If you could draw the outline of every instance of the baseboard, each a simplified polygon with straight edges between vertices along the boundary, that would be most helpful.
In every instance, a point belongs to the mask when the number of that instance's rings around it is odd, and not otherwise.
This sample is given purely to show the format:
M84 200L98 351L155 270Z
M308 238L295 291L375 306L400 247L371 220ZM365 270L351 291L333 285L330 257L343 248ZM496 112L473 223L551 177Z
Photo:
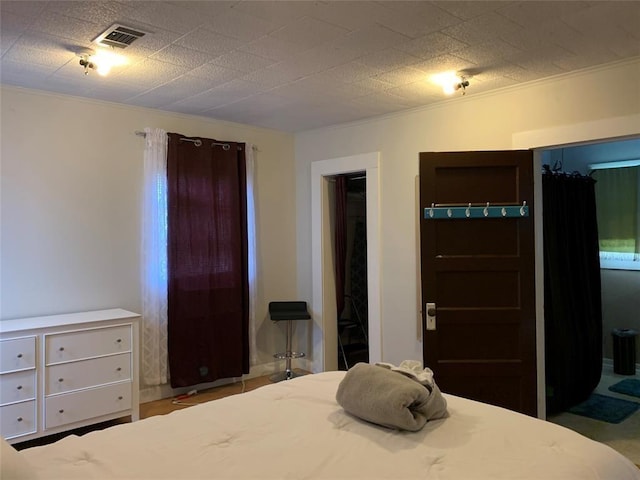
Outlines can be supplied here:
M170 384L166 384L155 386L143 386L140 390L140 403L145 403L166 398L171 398L188 392L191 390L202 390L216 387L239 382L249 379L276 373L282 370L285 366L281 360L253 366L252 366L249 373L242 376L223 379L212 382L200 384L193 386L176 388L172 388ZM303 362L307 359L298 359L293 367L298 368L302 368L308 370L307 362Z

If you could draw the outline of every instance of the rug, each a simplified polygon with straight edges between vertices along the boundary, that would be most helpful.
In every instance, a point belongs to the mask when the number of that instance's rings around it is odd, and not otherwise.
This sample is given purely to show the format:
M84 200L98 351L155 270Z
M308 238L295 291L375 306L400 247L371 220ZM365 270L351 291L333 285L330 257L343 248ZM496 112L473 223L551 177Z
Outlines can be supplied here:
M618 424L635 412L640 408L640 403L610 397L594 393L585 401L567 410L571 413L610 423Z
M637 397L640 397L640 380L636 379L625 379L609 387L609 390L615 392Z

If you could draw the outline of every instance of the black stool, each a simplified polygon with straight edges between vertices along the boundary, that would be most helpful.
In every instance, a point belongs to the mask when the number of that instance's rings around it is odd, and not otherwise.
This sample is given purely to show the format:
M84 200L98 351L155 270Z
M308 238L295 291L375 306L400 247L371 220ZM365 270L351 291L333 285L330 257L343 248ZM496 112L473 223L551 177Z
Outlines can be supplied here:
M280 302L269 302L269 313L272 321L287 321L286 346L285 352L273 354L276 359L285 359L285 371L273 375L269 378L273 382L277 382L294 378L301 375L293 372L291 368L291 358L303 358L306 353L296 352L292 352L292 321L297 320L309 320L311 317L307 310L307 304L303 301L284 301Z

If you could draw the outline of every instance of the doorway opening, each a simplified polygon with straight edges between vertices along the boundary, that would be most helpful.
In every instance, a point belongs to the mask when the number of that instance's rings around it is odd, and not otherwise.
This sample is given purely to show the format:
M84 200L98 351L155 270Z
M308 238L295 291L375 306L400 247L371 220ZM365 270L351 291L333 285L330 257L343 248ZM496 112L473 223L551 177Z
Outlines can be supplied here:
M344 211L343 215L336 214L335 221L344 223L341 227L335 226L335 232L342 232L344 255L336 255L336 262L343 261L343 268L344 276L343 287L342 311L337 314L338 370L347 370L357 362L369 362L368 327L367 247L366 196L366 172L362 171L349 174L344 176L345 192Z
M637 397L626 395L610 389L613 385L624 380L640 379L640 368L636 368L635 375L621 375L614 370L613 331L620 328L640 329L640 319L637 314L637 293L640 289L640 270L626 269L607 264L601 256L600 265L602 328L601 336L602 358L598 358L601 368L598 382L592 393L605 397L628 402L637 402ZM569 175L576 172L582 175L589 175L590 165L597 164L602 166L612 162L618 163L640 157L640 138L636 135L631 138L602 140L581 144L544 149L541 154L542 165L560 166L562 171ZM592 417L572 413L572 407L568 407L555 412L547 410L547 420L562 425L610 446L619 451L636 463L640 462L638 442L620 442L619 439L633 437L628 433L637 429L637 416L634 424L634 415L618 423L608 423L606 429L602 429L603 422ZM570 350L584 347L584 343L582 331L563 342L563 348ZM619 409L619 405L609 407L609 402L604 402L598 411L582 407L592 415L596 413L605 416ZM640 345L636 345L636 358L640 358ZM599 210L598 198L596 194L596 210ZM547 365L547 369L557 367L554 365ZM566 282L572 282L572 278L566 278ZM579 345L572 345L575 341Z
M380 288L380 212L379 189L380 185L379 168L379 152L368 153L313 162L311 166L311 223L312 237L311 241L312 263L312 306L313 316L312 337L313 359L312 368L313 372L338 370L339 348L337 339L338 335L337 315L336 311L334 253L332 218L333 178L337 175L349 174L358 177L364 172L366 214L366 258L367 312L365 325L368 343L368 356L370 362L382 361L382 342Z
M639 330L640 326L640 318L636 315L635 299L637 290L640 286L640 271L633 269L618 268L605 262L601 259L601 265L603 332L602 344L603 350L603 363L612 365L613 359L612 331L616 328L624 327ZM587 175L591 172L590 166L596 164L602 166L609 163L626 161L640 158L640 137L633 138L603 140L582 144L559 147L542 151L542 165L557 165L565 173ZM598 200L596 196L596 209L598 209ZM640 355L640 345L636 346Z

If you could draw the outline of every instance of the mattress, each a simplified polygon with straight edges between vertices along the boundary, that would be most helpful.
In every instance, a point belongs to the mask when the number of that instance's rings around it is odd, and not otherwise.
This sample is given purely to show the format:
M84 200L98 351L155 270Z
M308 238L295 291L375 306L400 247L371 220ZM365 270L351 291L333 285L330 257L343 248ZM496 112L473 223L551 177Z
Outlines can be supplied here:
M606 445L591 440L563 427L493 406L446 394L449 418L429 422L422 430L413 433L384 428L350 416L335 401L335 392L345 372L326 372L266 386L250 392L217 400L171 413L78 436L69 436L53 444L22 450L20 454L41 479L281 479L562 479L585 479L639 480L640 472L631 462Z

